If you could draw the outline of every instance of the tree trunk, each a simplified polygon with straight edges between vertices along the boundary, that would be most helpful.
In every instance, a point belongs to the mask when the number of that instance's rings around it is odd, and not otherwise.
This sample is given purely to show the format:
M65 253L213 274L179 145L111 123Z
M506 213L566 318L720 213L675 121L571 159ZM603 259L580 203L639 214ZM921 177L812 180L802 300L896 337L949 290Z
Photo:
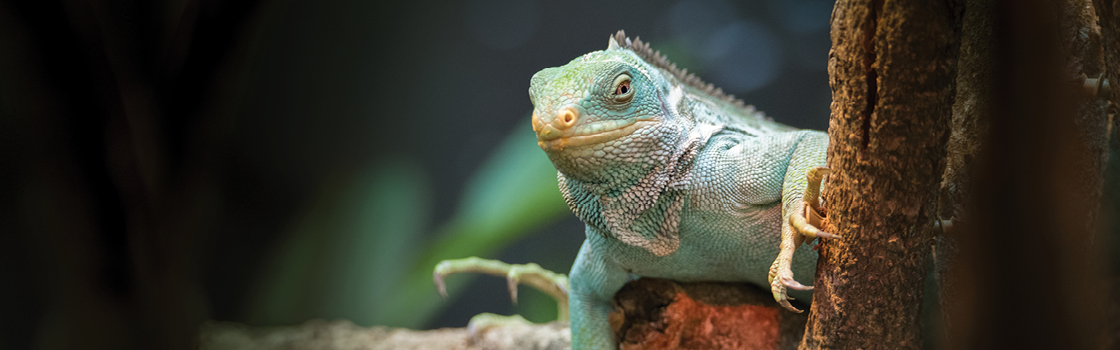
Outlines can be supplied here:
M954 284L962 287L961 298L948 312L957 323L950 337L950 348L1051 348L1080 349L1101 347L1102 295L1098 247L1093 246L1107 144L1105 104L1096 91L1085 89L1086 77L1098 77L1102 71L1101 44L1089 1L1016 1L994 1L992 23L995 49L990 107L985 113L991 116L990 133L983 138L985 152L976 170L969 219L960 226L961 257L949 275Z
M973 181L975 170L983 159L984 140L990 129L995 49L993 29L993 0L965 0L965 9L962 21L961 43L958 62L956 95L953 107L951 134L947 147L947 162L941 185L939 212L942 219L952 219L956 227L969 220L971 196L975 191ZM951 230L936 238L933 257L935 276L938 288L941 311L956 307L961 300L960 289L948 275L956 257L960 230ZM941 333L926 336L940 336L933 343L942 344L946 342L945 335L956 330L956 320L948 318L946 313L941 312L942 319L933 320L939 323Z
M1106 200L1101 212L1112 213L1105 235L1101 241L1110 250L1105 255L1111 258L1110 265L1111 269L1107 294L1110 298L1108 306L1106 336L1102 348L1120 348L1120 222L1117 222L1116 213L1120 212L1120 163L1120 126L1120 86L1120 0L1092 0L1099 20L1105 67L1104 79L1109 83L1110 89L1101 93L1102 97L1110 101L1108 112L1111 123L1110 157L1105 178L1105 194Z
M955 85L961 7L954 3L854 0L840 0L834 8L832 22L833 47L829 64L833 100L828 157L832 173L828 180L826 230L844 236L837 240L823 240L816 278L816 289L802 348L885 349L921 348L919 317L923 285L928 267L932 224L937 217L937 195L945 157Z
M1094 0L1093 4L1099 20L1101 35L1101 44L1104 49L1105 78L1111 88L1102 92L1102 97L1109 99L1108 116L1111 122L1110 149L1110 157L1105 178L1105 204L1101 209L1103 213L1112 213L1106 222L1107 228L1101 241L1110 250L1104 255L1112 258L1109 264L1111 268L1108 288L1106 292L1110 299L1106 308L1107 325L1105 338L1101 348L1110 349L1120 348L1120 224L1117 220L1116 213L1120 212L1120 163L1120 126L1120 119L1117 115L1120 104L1120 54L1120 0Z

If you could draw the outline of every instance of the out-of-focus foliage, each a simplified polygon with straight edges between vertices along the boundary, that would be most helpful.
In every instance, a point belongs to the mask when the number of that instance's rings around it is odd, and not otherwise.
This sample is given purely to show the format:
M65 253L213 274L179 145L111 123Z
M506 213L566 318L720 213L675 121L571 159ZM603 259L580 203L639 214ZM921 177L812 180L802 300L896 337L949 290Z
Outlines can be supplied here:
M432 241L421 240L429 215L429 184L416 165L401 160L382 162L369 173L329 182L335 187L327 188L277 246L249 306L249 319L256 324L293 324L313 317L346 318L363 325L374 324L418 328L443 305L432 283L432 268L441 260L472 256L491 257L535 228L551 222L568 211L556 187L556 170L538 148L528 125L512 133L468 182L457 210L452 219L440 226ZM448 293L453 297L471 278L464 275L448 279Z
M417 249L417 241L424 228L430 194L422 171L414 164L400 160L382 161L368 173L344 175L326 183L330 186L322 191L278 245L259 290L250 317L254 321L264 323L298 323L310 316L347 318L362 324L377 321L378 300L390 297L392 285L379 282L400 280L401 270L380 267L398 266L402 258L407 262Z

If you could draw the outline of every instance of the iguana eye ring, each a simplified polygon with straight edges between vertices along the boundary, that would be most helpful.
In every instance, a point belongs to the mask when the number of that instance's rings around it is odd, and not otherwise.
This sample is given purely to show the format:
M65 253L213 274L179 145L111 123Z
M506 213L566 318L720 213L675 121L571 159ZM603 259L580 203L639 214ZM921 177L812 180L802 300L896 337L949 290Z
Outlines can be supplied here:
M613 93L612 95L617 102L625 102L632 98L634 94L630 76L626 74L622 74L615 79Z

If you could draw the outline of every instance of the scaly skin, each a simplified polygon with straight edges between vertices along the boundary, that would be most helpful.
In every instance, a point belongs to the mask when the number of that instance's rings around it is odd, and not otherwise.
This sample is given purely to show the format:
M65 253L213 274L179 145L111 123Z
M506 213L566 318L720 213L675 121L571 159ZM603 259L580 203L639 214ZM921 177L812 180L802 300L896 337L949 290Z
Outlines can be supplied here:
M817 254L802 241L833 236L818 230L804 219L806 203L817 203L818 198L802 198L811 185L806 173L825 165L827 133L799 130L767 120L763 115L672 66L639 41L632 42L619 31L606 50L588 53L561 67L544 69L533 76L529 92L534 106L533 125L540 145L558 170L559 186L571 210L586 224L586 239L571 270L569 298L573 349L614 349L617 344L607 320L614 294L634 277L657 277L683 281L743 281L770 286L778 302L790 309L787 292L807 301L811 295L792 276L813 276Z

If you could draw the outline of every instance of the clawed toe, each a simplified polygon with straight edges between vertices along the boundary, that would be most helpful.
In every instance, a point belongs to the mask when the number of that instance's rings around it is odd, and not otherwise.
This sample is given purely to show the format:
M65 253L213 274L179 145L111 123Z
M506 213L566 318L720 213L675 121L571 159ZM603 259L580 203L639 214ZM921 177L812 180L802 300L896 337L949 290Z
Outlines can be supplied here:
M791 305L788 300L782 300L778 303L786 309L797 313L802 313L803 311Z
M789 214L789 220L791 225L797 233L809 240L819 237L835 239L841 237L841 236L824 231L818 228L819 223L814 224L801 213L796 211ZM802 206L802 210L807 208L803 202Z
M792 276L771 276L771 285L770 285L773 297L780 305L790 311L799 313L803 311L792 306L789 301L795 299L787 294L786 289L787 288L802 290L811 290L813 286L806 286L801 284L792 278Z
M491 329L505 327L531 325L532 323L519 315L513 315L507 316L488 313L482 313L472 317L467 326L468 332L473 336L477 336Z
M450 274L451 266L450 268L451 263L448 261L442 261L434 268L433 275L433 281L437 288L438 292L442 298L446 300L448 296L446 289L446 285L444 279L446 275Z
M544 292L554 298L558 305L558 318L562 320L568 320L568 296L569 282L567 276L544 269L533 263L518 265L511 265L498 261L473 257L462 259L441 261L435 268L433 272L433 280L441 296L447 298L446 284L444 280L445 276L456 273L469 272L483 273L506 277L508 290L512 302L516 304L518 299L518 285L524 283Z
M781 280L782 284L790 288L800 290L813 290L813 286L807 286L802 284L790 277L783 277Z
M822 194L823 178L832 171L826 167L817 167L807 171L807 187L805 192L802 197L802 205L790 215L791 223L796 230L808 239L812 239L816 237L833 238L840 238L840 236L821 230L824 219L824 210L820 201Z

